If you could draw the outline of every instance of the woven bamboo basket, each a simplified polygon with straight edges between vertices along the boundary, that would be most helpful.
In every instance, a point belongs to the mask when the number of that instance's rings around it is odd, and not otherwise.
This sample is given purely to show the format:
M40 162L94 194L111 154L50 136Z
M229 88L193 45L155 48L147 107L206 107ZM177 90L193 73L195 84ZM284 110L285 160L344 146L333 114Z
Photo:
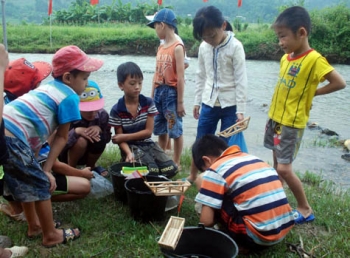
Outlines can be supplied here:
M245 119L233 125L222 131L218 133L218 136L221 136L227 138L231 136L247 129L249 124L250 118L251 117L246 117Z
M185 219L180 217L172 216L171 216L157 244L163 248L168 249L175 250L176 247L180 238L184 227Z
M180 195L184 194L187 189L191 186L190 182L186 180L187 181L170 181L166 182L162 181L158 182L150 182L146 181L144 182L152 191L156 196L167 196Z

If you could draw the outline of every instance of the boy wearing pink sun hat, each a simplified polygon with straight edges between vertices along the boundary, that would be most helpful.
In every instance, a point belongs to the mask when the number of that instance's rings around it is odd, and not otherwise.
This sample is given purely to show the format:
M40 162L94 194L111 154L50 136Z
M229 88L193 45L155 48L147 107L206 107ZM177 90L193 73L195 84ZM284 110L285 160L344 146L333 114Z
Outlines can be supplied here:
M59 156L60 161L68 164L73 167L80 165L84 165L91 168L94 171L103 176L107 176L108 172L106 169L100 166L96 166L96 163L102 154L107 144L111 139L110 125L108 124L109 116L104 107L105 102L100 89L96 82L89 80L84 92L80 96L79 108L82 119L71 123L67 144Z

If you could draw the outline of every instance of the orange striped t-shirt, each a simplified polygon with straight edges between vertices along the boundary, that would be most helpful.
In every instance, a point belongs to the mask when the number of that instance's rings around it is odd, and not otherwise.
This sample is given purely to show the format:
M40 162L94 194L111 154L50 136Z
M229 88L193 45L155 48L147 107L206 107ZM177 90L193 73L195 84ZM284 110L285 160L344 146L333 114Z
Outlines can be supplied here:
M227 149L204 174L201 188L195 199L195 201L221 211L220 212L221 218L230 231L235 235L243 234L247 235L256 243L262 245L272 245L282 240L289 231L294 226L294 220L292 211L277 173L272 167L255 156L241 152L238 146L232 146Z

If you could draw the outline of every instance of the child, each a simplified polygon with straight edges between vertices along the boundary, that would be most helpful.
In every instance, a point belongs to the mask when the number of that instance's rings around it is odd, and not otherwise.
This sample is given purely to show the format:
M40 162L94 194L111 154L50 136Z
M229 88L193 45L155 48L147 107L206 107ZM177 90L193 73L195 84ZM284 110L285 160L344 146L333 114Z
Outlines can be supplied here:
M0 152L0 165L4 164L7 160L9 156L7 150L5 137L4 132L4 124L2 119L3 111L3 107L4 103L3 98L0 98L0 147L1 145ZM5 45L0 44L0 97L4 92L4 78L5 70L9 62L8 58L8 54L4 46ZM24 246L18 247L20 246L14 246L10 248L1 246L0 249L0 256L5 258L10 257L19 257L24 256L28 253L28 248ZM2 180L3 175L1 175L0 182L0 196L3 192L3 178ZM7 237L1 236L0 235L0 243Z
M115 128L115 134L112 138L112 142L119 145L123 159L127 162L141 161L147 165L151 174L161 174L170 178L177 173L177 166L151 138L154 124L154 117L157 113L157 110L152 99L144 96L140 93L142 89L143 75L141 70L138 65L132 62L127 62L120 65L117 70L118 85L124 93L124 97L120 98L117 103L111 108L109 124Z
M219 121L221 121L221 132L236 123L243 120L246 106L246 96L247 80L245 60L245 53L241 42L236 39L233 32L226 29L232 29L225 19L221 11L213 6L207 6L198 10L193 20L193 34L196 39L203 42L199 46L198 60L198 64L193 115L195 119L199 119L197 129L197 139L207 134L215 134L216 129ZM188 179L190 182L195 180L197 175L197 171L192 161L190 175ZM223 138L228 142L230 138Z
M175 15L172 10L164 8L157 13L152 21L147 25L155 29L158 38L165 41L159 46L156 59L156 70L154 76L151 96L154 100L156 106L159 113L155 118L154 123L154 134L158 136L158 141L161 148L165 151L169 136L174 139L174 160L177 166L180 166L180 161L183 145L183 136L182 119L185 115L184 102L183 104L184 86L184 47L182 43L176 39L175 32L177 24Z
M195 142L192 148L192 154L195 165L200 171L206 171L197 180L199 192L194 200L202 205L200 221L204 226L211 227L218 221L225 232L231 236L238 244L253 251L257 251L282 241L294 224L293 214L278 176L275 170L267 164L255 156L241 152L237 145L228 148L227 143L222 139L213 135L206 135Z
M295 220L296 224L300 224L313 221L315 217L311 208L308 202L301 182L297 175L292 172L292 163L296 156L300 145L303 133L309 117L313 97L319 95L327 94L344 88L346 84L340 75L330 66L325 58L309 46L308 37L310 33L311 23L308 12L302 7L295 6L287 9L280 14L272 26L279 40L279 44L286 54L281 59L279 79L276 86L268 114L269 118L266 127L264 142L264 146L273 150L274 167L277 171L281 179L285 181L293 193L297 201L297 208L294 212ZM324 86L317 89L318 84L326 79L329 83Z
M41 82L51 74L52 68L51 64L41 61L30 62L24 58L20 58L10 62L5 72L4 90L6 94L5 99L5 104L7 104L11 101L24 94L38 87Z
M43 246L50 247L78 238L80 234L79 229L54 229L51 201L51 193L56 189L56 183L51 171L53 164L67 141L69 126L72 121L80 120L79 101L79 96L85 89L90 72L98 70L104 62L89 57L80 49L76 46L66 46L57 51L53 57L52 62L53 69L52 76L56 79L25 94L8 104L4 108L4 114L6 142L10 155L4 165L5 183L10 193L17 201L21 201L28 223L27 236L33 236L42 232L43 236L42 241ZM55 130L56 131L47 160L42 169L35 158L34 152L38 152L42 145ZM31 225L37 213L41 228L32 228Z
M5 72L4 84L4 88L6 92L5 101L8 103L20 96L39 86L42 80L43 80L52 72L52 66L48 62L38 61L32 63L23 58L21 58L10 62ZM57 186L51 199L53 201L68 201L83 198L90 192L90 180L94 174L89 169L79 170L69 166L56 160L52 168ZM0 204L0 211L11 218L18 221L26 221L21 204L20 202L14 201L11 195L9 196L2 196L10 203L6 204ZM36 225L39 226L39 222L37 221ZM38 160L41 164L40 156ZM41 147L40 153L43 149Z
M79 106L82 119L71 123L68 140L66 145L59 156L59 159L73 167L80 165L85 165L103 176L107 176L108 173L106 169L96 165L96 163L102 154L107 144L111 139L110 128L108 124L109 116L107 112L103 107L105 102L100 89L96 82L92 81L88 81L88 85L84 91L80 96L80 101Z

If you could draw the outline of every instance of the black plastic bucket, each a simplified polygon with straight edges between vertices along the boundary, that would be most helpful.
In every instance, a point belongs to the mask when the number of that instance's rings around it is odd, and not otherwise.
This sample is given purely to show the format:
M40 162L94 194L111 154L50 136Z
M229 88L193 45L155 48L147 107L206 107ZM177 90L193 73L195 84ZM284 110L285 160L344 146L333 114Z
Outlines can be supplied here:
M126 175L121 174L121 171L123 167L134 167L145 166L139 163L134 163L122 162L120 163L116 163L109 167L109 173L111 177L112 185L113 183L114 193L115 199L122 202L122 203L127 204L127 194L124 185L126 180L125 179Z
M166 196L156 196L149 188L144 182L144 179L140 178L135 179L130 179L125 182L125 187L127 194L128 203L130 210L131 215L133 216L135 220L140 220L143 222L154 221L158 221L164 219L166 205L168 197ZM171 181L165 177L159 176L146 176L146 180L151 182L160 181Z
M163 253L164 257L169 257L173 258L178 257L219 258L232 258L238 256L238 247L234 240L224 233L220 231L209 228L204 228L204 226L197 227L186 227L184 228L178 243L175 250L161 248L161 252Z

